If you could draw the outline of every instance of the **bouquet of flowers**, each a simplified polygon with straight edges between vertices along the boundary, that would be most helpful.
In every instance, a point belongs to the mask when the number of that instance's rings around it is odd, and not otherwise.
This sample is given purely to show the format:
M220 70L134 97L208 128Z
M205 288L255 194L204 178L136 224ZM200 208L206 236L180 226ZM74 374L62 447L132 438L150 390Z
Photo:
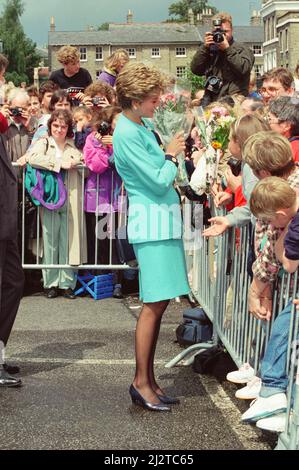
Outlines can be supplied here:
M194 120L194 117L189 108L190 94L191 93L176 89L173 91L169 92L161 97L161 101L159 106L155 112L153 121L156 129L163 143L164 147L166 147L177 132L183 131L185 139L188 137ZM184 162L185 158L183 154L178 155L178 173L176 179L177 184L180 186L187 186L189 181Z
M202 143L205 149L201 157L191 178L190 185L195 192L199 195L210 192L211 188L216 181L219 161L221 157L226 150L229 142L229 137L231 125L235 119L233 115L224 107L220 106L216 106L209 111L205 112L202 107L194 109L195 121L200 137Z

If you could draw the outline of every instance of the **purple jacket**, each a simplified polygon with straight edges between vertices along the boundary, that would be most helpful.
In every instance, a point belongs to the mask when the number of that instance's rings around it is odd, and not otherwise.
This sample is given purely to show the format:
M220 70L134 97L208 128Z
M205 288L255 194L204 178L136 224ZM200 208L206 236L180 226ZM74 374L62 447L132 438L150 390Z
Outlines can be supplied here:
M116 75L114 75L105 70L99 75L98 80L99 80L107 83L113 87L114 87L116 79L117 78Z
M94 136L96 132L92 132L87 138L83 151L86 166L91 170L85 184L84 203L84 210L87 212L91 212L95 213L98 209L99 213L119 212L119 208L122 182L121 179L114 168L110 163L109 159L113 154L112 146L105 146L98 140Z

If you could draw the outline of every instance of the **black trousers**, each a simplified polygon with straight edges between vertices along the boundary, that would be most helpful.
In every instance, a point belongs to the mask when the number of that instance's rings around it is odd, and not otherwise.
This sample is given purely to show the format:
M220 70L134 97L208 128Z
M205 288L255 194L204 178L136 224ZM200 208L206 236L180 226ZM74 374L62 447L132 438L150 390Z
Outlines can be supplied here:
M24 281L24 275L19 254L17 240L9 240L5 241L0 241L0 340L6 345L11 332L23 293Z

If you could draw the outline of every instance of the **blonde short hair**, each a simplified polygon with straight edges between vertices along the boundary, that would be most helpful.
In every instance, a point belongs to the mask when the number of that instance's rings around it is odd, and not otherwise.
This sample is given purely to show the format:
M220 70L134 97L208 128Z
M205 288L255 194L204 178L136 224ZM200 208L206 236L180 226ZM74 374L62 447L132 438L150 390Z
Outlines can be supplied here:
M250 203L250 209L254 216L260 219L270 219L275 216L275 215L278 210L291 208L295 205L296 199L296 192L292 189L287 181L278 177L271 176L263 179L257 183L251 194Z
M254 172L258 173L263 170L270 172L272 176L285 176L290 174L295 167L295 165L291 148L289 141L284 137L273 131L269 131L267 132L259 132L248 139L245 144L242 155L243 157L243 161L249 165Z
M66 65L70 63L76 63L81 60L80 59L80 54L76 47L70 46L71 45L67 45L60 48L57 53L57 59L61 64Z
M225 12L219 12L213 16L212 21L220 19L222 23L226 22L230 23L230 24L232 28L232 17L229 13Z
M146 98L152 95L164 92L169 82L168 78L164 74L154 67L145 65L141 63L128 63L123 69L118 76L116 83L116 89L119 105L124 109L130 109L132 106L132 101L134 100L142 102Z
M239 146L242 151L247 140L250 137L255 134L262 131L270 131L270 127L268 123L263 118L256 115L244 115L237 119L231 126L231 131L230 138L236 142Z
M118 49L112 53L104 62L105 67L110 70L114 72L116 72L117 69L119 65L123 63L127 63L129 60L129 56L128 52L124 49Z

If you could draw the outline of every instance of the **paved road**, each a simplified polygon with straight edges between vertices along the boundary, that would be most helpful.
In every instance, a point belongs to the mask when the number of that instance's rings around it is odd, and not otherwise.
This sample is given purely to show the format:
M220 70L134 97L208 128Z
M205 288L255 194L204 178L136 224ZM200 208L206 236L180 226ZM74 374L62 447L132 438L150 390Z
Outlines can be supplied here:
M181 350L174 342L175 329L180 320L180 312L183 305L172 303L168 310L163 323L157 354L157 374L162 385L169 394L177 394L181 399L181 405L174 407L171 413L151 413L129 403L128 389L134 373L133 349L135 325L139 310L138 303L133 297L124 302L113 299L97 301L85 297L72 301L61 298L49 300L41 296L32 296L23 299L7 351L11 362L21 364L24 386L19 389L0 389L0 445L1 449L107 449L144 450L235 449L269 449L273 442L252 427L239 424L240 412L231 398L235 390L233 385L226 385L225 391L214 378L202 377L194 373L190 367L177 367L165 370L164 364ZM241 402L241 412L245 405Z

